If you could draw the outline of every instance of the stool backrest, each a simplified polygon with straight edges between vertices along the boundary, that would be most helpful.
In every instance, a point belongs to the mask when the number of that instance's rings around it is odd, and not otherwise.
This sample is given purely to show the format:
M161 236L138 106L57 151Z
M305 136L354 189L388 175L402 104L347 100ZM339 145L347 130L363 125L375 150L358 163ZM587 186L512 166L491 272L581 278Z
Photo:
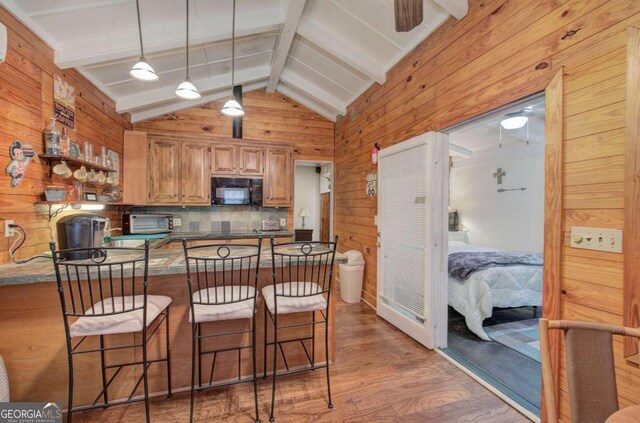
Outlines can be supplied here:
M273 280L276 297L307 297L330 292L333 276L333 268L338 239L337 235L333 242L325 241L276 243L272 237L271 242Z
M188 240L183 240L189 295L193 313L193 305L220 305L255 299L256 290L247 289L250 287L257 288L259 271L262 239L260 237L257 244L211 244L188 247ZM194 296L194 293L204 290L202 294Z
M540 340L544 397L548 422L555 423L559 419L555 396L556 388L552 369L549 330L561 330L564 336L565 352L571 419L577 422L602 422L619 409L617 391L613 347L613 335L630 336L640 340L640 330L602 323L563 320L553 321L540 318Z
M122 247L98 248L83 248L60 250L56 251L54 242L50 244L62 309L66 321L66 317L96 317L120 314L137 310L146 310L148 278L149 248L147 241L142 248ZM142 277L142 286L139 285Z

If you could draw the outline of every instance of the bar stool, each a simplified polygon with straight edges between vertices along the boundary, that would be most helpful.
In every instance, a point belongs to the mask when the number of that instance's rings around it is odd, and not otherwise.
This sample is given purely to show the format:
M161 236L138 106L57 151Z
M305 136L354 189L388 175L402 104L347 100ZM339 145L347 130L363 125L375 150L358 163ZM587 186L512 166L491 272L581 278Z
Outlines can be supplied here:
M65 330L68 357L69 379L67 422L71 423L73 412L145 401L146 423L150 422L149 405L148 370L153 363L166 362L168 397L171 397L171 377L169 339L169 306L173 300L168 296L148 295L148 276L149 246L147 241L143 248L80 248L55 251L55 243L51 242L50 247L52 253ZM91 404L73 408L74 363L73 359L77 354L100 353L102 380L102 390ZM108 388L124 367L141 365L141 374L127 399L109 401ZM147 347L164 322L166 333L166 358L148 360ZM142 360L115 364L106 364L106 352L142 348ZM133 334L141 332L141 341L125 345L105 346L105 336L119 334ZM87 338L99 337L99 347L87 346L80 348ZM142 398L133 398L142 382L144 393ZM113 371L109 378L106 374Z
M328 323L329 319L329 304L333 274L333 268L338 239L336 235L334 242L293 242L276 244L272 237L271 246L273 283L261 289L265 304L264 313L264 379L267 375L267 347L273 346L272 396L270 414L270 422L275 421L274 414L276 383L277 376L322 368L326 368L326 374L328 394L328 407L333 408L330 385ZM290 369L282 344L293 342L300 343L310 364L302 368ZM325 352L325 364L316 364L315 352L316 336L315 326L319 324L324 324ZM279 329L311 327L311 336L279 340ZM279 324L279 315L309 313L310 321L301 323ZM267 315L273 323L273 342L267 342ZM286 371L278 373L277 369L278 348L281 352ZM310 342L311 353L310 354L304 341ZM316 312L322 317L317 319Z
M192 325L192 358L190 418L193 422L195 391L253 381L255 409L255 421L260 422L259 416L257 391L255 339L256 291L258 280L262 238L256 244L212 244L188 247L187 239L183 241L191 308L189 319ZM237 351L238 369L236 378L214 382L216 359L219 354ZM249 344L225 348L218 348L203 350L203 340L251 333ZM203 324L237 319L249 319L251 328L245 329L203 334ZM246 349L252 349L252 376L242 376L242 351ZM202 358L207 355L213 355L208 383L203 384L202 367ZM196 353L198 368L198 386L195 381L196 365Z

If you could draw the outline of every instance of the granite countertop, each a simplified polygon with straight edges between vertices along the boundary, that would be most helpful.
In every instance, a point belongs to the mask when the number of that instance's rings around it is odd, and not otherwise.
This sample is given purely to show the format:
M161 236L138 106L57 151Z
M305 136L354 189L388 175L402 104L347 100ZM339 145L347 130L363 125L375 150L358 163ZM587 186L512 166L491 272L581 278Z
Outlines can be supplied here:
M268 231L246 232L228 232L230 233L213 232L209 233L205 232L177 232L171 233L166 237L157 240L153 240L150 244L151 248L158 248L175 241L181 241L182 239L193 240L222 240L245 239L257 239L258 237L269 238L294 238L294 231L289 231L281 230L279 231Z
M25 284L55 281L55 273L52 260L47 258L38 258L28 263L19 265L13 263L0 266L0 286ZM156 249L160 246L155 244L150 251L149 268L149 276L180 274L186 273L184 254L181 249L165 250ZM271 268L272 264L270 249L262 249L259 268ZM199 234L192 234L192 239L220 239L211 234ZM336 253L335 264L347 263L347 258L344 254ZM184 238L184 234L175 234L173 241ZM286 232L280 231L281 236L286 237ZM124 254L119 257L126 258ZM254 234L253 238L258 237ZM248 235L245 239L249 239Z

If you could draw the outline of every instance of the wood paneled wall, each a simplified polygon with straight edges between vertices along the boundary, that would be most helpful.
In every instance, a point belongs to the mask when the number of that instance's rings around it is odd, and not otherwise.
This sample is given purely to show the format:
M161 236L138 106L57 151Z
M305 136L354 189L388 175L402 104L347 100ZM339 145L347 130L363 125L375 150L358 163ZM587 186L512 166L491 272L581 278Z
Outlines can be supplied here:
M366 197L364 187L366 174L377 170L370 162L370 150L375 142L384 148L428 131L438 130L544 89L558 70L564 69L564 89L563 226L565 245L562 254L562 317L622 324L623 255L569 248L569 234L571 225L622 229L624 200L626 28L640 25L640 2L634 0L470 0L470 13L461 21L449 20L391 70L385 84L372 86L348 108L348 114L336 124L336 232L341 238L342 250L355 249L362 251L367 261L363 299L376 306L376 198ZM621 406L640 403L640 370L623 361L622 342L616 341L616 361ZM562 419L569 421L566 381L561 376Z
M12 219L26 230L28 239L19 252L20 258L47 250L50 237L47 209L43 206L34 206L35 202L42 199L45 186L52 183L59 184L68 183L54 176L53 181L49 176L48 167L36 158L30 163L24 182L13 190L10 186L10 176L4 173L4 168L9 162L9 147L14 140L31 143L37 153L44 153L43 131L53 114L53 74L60 75L76 89L76 131L70 131L71 139L81 144L85 141L92 142L95 151L99 152L102 145L121 153L124 131L130 127L128 117L116 114L114 103L74 69L61 70L54 65L54 51L2 7L0 7L0 21L7 27L8 49L5 62L0 65L0 158L2 171L0 175L0 231L4 232L4 219ZM5 238L3 232L0 236L0 263L9 261L8 250L13 239Z
M294 143L294 160L333 160L334 152L334 123L279 93L269 94L263 91L256 91L243 94L243 107L246 113L243 119L243 138L247 140L282 142ZM216 138L230 138L232 134L231 124L232 120L219 112L226 99L199 106L163 115L159 117L136 123L134 126L135 130L205 136Z

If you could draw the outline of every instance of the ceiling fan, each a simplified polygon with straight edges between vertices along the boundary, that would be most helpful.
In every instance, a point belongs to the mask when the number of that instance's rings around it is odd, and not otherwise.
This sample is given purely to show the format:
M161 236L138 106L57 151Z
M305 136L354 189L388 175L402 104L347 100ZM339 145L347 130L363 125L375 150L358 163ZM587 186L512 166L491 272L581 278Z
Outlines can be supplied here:
M395 28L397 32L408 32L423 22L423 0L394 0Z

